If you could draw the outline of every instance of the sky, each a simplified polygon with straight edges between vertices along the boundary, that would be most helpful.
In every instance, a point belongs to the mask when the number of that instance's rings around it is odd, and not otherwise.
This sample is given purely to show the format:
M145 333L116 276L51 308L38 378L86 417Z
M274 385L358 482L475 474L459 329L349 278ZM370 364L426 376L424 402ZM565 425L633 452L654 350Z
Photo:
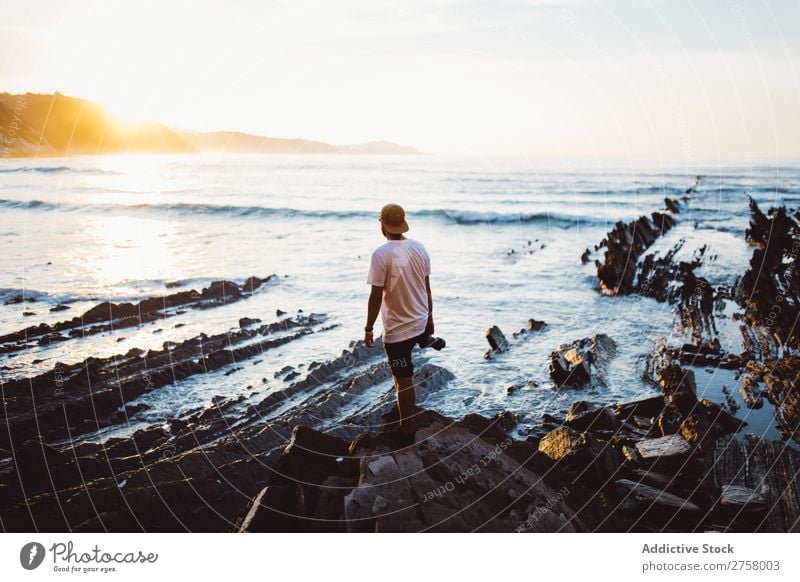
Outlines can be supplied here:
M800 157L800 4L797 0L766 2L759 0L634 0L630 1L404 0L283 1L231 0L155 1L145 0L0 0L0 92L59 92L98 101L124 120L154 119L175 127L199 130L235 130L280 137L299 137L343 144L385 139L441 154L581 156L742 157Z

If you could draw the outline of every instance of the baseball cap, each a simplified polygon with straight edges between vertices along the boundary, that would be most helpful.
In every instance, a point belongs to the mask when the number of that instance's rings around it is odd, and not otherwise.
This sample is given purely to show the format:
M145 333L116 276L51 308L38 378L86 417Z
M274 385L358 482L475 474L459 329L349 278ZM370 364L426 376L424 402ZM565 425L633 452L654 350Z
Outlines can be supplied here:
M387 232L394 234L400 234L409 230L409 227L405 219L405 213L403 208L396 204L386 204L381 210L379 216L379 220L385 228Z

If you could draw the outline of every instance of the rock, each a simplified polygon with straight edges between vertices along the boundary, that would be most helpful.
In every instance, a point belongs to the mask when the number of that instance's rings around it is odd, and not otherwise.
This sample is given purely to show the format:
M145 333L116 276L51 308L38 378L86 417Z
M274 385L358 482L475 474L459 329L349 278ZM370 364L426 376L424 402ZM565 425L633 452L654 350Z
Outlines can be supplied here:
M549 432L539 441L539 451L556 463L556 469L568 477L580 482L588 484L600 482L604 482L615 474L620 465L620 461L615 452L608 443L601 443L591 438L585 433L580 433L568 427L560 427Z
M528 319L528 330L533 331L538 331L542 329L548 325L544 321L540 321L535 319Z
M703 411L709 421L717 430L721 434L734 433L739 431L747 425L747 423L726 411L719 405L706 399L703 399L698 402L699 409Z
M719 500L719 504L723 507L737 510L754 509L766 509L767 501L765 497L751 488L735 485L722 485Z
M579 431L602 430L606 430L615 431L619 426L619 422L616 417L610 409L606 407L599 407L585 401L576 401L570 405L565 422L566 425Z
M635 447L627 445L623 445L620 449L625 459L629 464L636 465L642 464L642 459Z
M781 441L762 439L748 434L742 442L733 435L725 435L718 440L715 447L712 468L714 481L720 489L720 502L725 491L732 507L736 507L737 502L753 500L753 509L758 509L758 495L766 500L765 512L751 523L748 532L800 532L800 483L796 477L800 472L800 453ZM736 523L741 517L741 512L734 510L722 524L736 530ZM738 489L726 489L729 485L756 492L756 497L749 497L749 492Z
M486 329L486 338L493 352L500 353L507 351L509 346L508 341L500 329L496 325Z
M259 323L263 320L256 318L244 317L239 319L239 327L243 329L257 323Z
M764 403L763 396L763 391L759 388L758 381L748 374L743 380L739 390L739 391L748 409L758 409L762 408Z
M297 426L293 429L291 438L275 466L275 472L269 484L273 485L292 484L296 482L309 482L317 484L322 482L327 475L335 471L338 457L345 457L348 453L348 442L340 438L331 436L306 426Z
M598 283L602 292L609 295L627 294L632 291L637 261L644 251L652 245L658 237L672 228L676 220L669 214L654 212L651 219L645 216L627 224L621 221L617 222L613 230L609 232L599 246L606 246L606 251L602 263L596 260Z
M673 435L681 431L681 424L683 420L682 416L675 406L670 404L663 409L656 419L656 425L660 434L663 436Z
M796 327L796 323L800 317L800 278L797 271L797 234L800 230L800 221L797 213L787 212L785 207L771 208L767 214L763 214L752 197L750 201L751 215L750 227L746 231L746 239L755 247L750 262L750 267L741 278L735 292L736 299L745 309L744 321L757 332L744 338L749 352L766 354L777 358L787 347L800 348Z
M559 388L566 386L579 387L588 384L594 379L601 385L606 385L606 370L610 361L616 354L616 343L608 336L604 334L598 334L591 337L578 340L570 344L562 344L558 350L551 353L550 374L554 382Z
M708 452L716 440L718 433L716 429L709 421L702 411L693 411L681 422L680 429L680 433L688 444L693 445L696 449L702 453Z
M673 405L684 416L690 414L694 409L697 404L696 387L694 373L690 370L686 370L675 364L668 364L657 371L657 376L661 387L662 393L667 399L668 403Z
M299 473L288 464L288 458L299 455L306 444L316 443L315 448L341 453L339 440L327 441L324 434L298 426L290 448L283 452L271 473L291 475L291 479L275 478L256 493L241 513L235 530L248 532L311 531L394 532L440 531L445 532L489 531L498 532L525 531L584 531L586 526L567 504L573 486L552 489L531 467L536 466L549 467L549 460L537 456L535 446L506 437L497 425L513 423L508 415L499 415L493 420L474 415L456 423L431 411L419 409L416 443L401 449L388 445L380 434L365 433L349 443L347 453L336 458L319 474ZM489 442L483 437L493 431L499 440ZM465 427L472 427L485 433L479 436Z
M272 279L275 275L271 275L264 279L254 276L252 276L245 280L241 288L245 292L253 293L260 287L265 283Z
M64 311L70 309L70 306L63 304L58 304L50 309L49 311L52 312L57 312Z
M361 464L358 486L345 499L345 513L350 531L572 531L583 527L564 501L564 497L544 484L539 476L531 472L504 452L511 439L492 445L459 427L434 424L418 433L418 445L393 455L364 457Z
M490 443L495 443L507 439L506 431L511 429L516 424L516 420L512 414L504 412L491 418L488 418L476 413L470 413L466 415L454 424L459 427L463 428L471 433L479 436Z
M550 371L550 375L557 387L571 386L576 387L584 386L590 382L591 378L591 374L589 364L581 359L574 366L566 359L562 353L555 351L551 353Z
M678 214L680 212L679 208L679 204L676 200L665 197L664 201L666 209L670 212L674 214Z
M699 513L701 509L697 505L683 498L654 487L626 479L621 479L614 482L623 490L625 495L643 503L643 508L648 512L659 512L665 515L666 518L671 519L681 512Z
M675 434L662 437L642 440L636 444L636 449L644 463L676 464L680 464L686 461L692 450L690 445L680 434Z
M164 296L146 298L134 304L129 302L117 303L105 301L94 306L81 315L68 320L51 324L40 324L0 336L0 353L14 352L25 348L28 341L37 340L43 345L131 327L177 315L179 312L170 308L187 307L202 309L210 308L240 300L251 293L242 294L242 289L235 283L228 281L215 281L207 288L200 291L180 291ZM257 287L256 283L264 280L252 277L246 282L253 290ZM49 311L55 312L62 311L70 307L60 304Z
M631 400L618 403L614 405L614 410L616 414L620 419L625 420L634 415L652 418L658 416L664 408L665 404L663 396L659 395L646 396Z
M800 375L800 357L785 354L779 359L769 358L760 366L753 366L754 369L759 369L766 384L770 402L776 403L775 416L783 436L793 439L796 443L800 444L800 391L797 380Z

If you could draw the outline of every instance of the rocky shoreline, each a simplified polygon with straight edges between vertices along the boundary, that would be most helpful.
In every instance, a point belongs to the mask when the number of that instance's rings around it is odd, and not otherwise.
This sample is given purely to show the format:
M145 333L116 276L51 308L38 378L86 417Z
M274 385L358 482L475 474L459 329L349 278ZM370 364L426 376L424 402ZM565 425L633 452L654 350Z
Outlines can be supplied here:
M124 354L53 366L48 372L1 382L4 414L0 440L0 526L5 531L230 531L253 532L480 531L503 532L739 531L754 532L800 531L798 350L800 214L779 208L763 212L751 201L751 225L745 236L754 249L750 263L732 287L716 287L699 272L714 260L703 246L687 256L683 238L663 250L652 250L678 230L701 179L678 200L665 199L665 209L629 223L619 222L603 241L577 258L589 267L593 255L598 290L612 302L617 295L638 294L673 306L677 333L686 343L653 345L644 379L654 387L651 395L602 407L592 402L586 387L603 390L618 346L613 338L601 333L552 348L548 370L554 387L575 396L561 415L543 415L537 425L523 428L512 412L452 419L424 407L425 397L445 389L455 373L417 357L418 431L415 445L396 450L384 435L397 421L389 373L381 350L354 341L337 357L278 371L281 387L252 398L214 398L212 405L134 431L130 437L94 438L105 429L124 425L147 405L133 402L151 391L164 390L189 377L232 372L281 347L337 326L325 314L278 314L273 322L242 318L237 329L166 343L158 350L131 349ZM0 353L11 354L36 344L63 342L173 316L176 310L218 307L249 297L270 280L251 277L243 285L219 280L200 292L180 292L131 304L102 303L78 317L53 325L32 326L0 338ZM547 325L532 318L508 340L495 325L487 331L487 358L513 357L515 346ZM698 374L724 370L740 383L744 410L732 398L712 399L700 393ZM772 413L781 439L746 433L753 413ZM739 330L741 350L720 331L732 326Z

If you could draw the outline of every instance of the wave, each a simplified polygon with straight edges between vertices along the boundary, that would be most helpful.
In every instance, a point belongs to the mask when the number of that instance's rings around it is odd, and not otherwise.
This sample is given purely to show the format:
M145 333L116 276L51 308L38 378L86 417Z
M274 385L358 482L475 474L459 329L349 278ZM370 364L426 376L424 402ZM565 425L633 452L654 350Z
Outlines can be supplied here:
M49 294L45 292L30 289L18 288L0 288L0 305L2 304L15 303L24 301L31 302L46 300L50 298Z
M0 168L0 174L31 173L58 174L72 173L85 174L118 174L118 172L96 168L78 168L67 166L22 166L24 167L4 168Z
M434 210L424 210L416 212L410 212L408 216L430 216L444 219L462 225L493 224L493 223L510 224L534 223L538 222L565 225L573 225L581 223L602 224L607 224L609 220L599 217L579 215L574 215L544 211L538 212L506 212L455 210L438 209Z
M363 219L374 218L376 212L369 210L342 210L338 211L297 209L288 208L187 203L165 204L81 204L35 200L22 200L0 199L0 208L26 210L77 212L82 211L109 212L137 212L176 213L182 215L205 215L225 217L258 218L274 217L330 219ZM568 225L573 225L581 223L606 224L613 221L602 217L559 213L544 211L519 211L515 212L479 211L460 209L424 209L407 213L412 217L431 217L462 225L505 223L529 223L538 222Z
M78 205L76 205L48 202L40 200L16 200L0 199L0 208L13 209L24 209L29 210L33 209L44 210L54 210L58 209L65 210L71 210Z

